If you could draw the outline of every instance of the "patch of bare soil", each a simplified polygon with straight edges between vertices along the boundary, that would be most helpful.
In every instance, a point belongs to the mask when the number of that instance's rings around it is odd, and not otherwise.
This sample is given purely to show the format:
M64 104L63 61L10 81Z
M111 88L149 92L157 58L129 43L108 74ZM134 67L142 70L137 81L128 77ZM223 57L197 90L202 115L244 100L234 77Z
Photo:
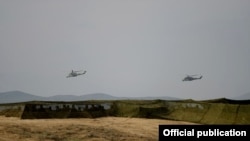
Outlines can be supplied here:
M0 141L8 141L12 140L19 141L81 141L85 140L90 141L150 141L158 141L158 124L196 124L188 122L154 119L131 118L117 117L106 117L93 119L87 118L63 119L32 119L24 120L17 118L0 116Z

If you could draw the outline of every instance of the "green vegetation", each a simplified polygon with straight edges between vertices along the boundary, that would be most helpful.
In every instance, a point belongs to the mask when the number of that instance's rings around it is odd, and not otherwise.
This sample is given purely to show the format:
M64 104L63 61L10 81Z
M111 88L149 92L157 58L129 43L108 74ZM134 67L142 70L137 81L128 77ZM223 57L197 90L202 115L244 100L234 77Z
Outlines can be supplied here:
M218 99L214 100L203 101L185 100L174 101L158 100L127 100L105 101L90 101L68 102L33 102L9 104L0 105L0 115L19 117L23 119L42 118L93 118L106 116L129 117L147 118L168 119L175 120L186 121L204 124L250 124L250 101L235 101L224 99Z

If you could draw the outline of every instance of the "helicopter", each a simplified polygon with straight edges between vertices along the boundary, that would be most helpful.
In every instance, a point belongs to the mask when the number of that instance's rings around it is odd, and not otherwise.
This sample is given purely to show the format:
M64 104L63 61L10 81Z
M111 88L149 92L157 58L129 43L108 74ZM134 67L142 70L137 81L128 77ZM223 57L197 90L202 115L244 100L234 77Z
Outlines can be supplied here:
M70 77L75 77L79 75L84 75L87 71L86 70L82 72L83 71L76 71L72 70L68 75L67 78Z
M188 75L181 81L191 81L195 80L202 79L203 76L202 75L199 77L193 77L198 75Z

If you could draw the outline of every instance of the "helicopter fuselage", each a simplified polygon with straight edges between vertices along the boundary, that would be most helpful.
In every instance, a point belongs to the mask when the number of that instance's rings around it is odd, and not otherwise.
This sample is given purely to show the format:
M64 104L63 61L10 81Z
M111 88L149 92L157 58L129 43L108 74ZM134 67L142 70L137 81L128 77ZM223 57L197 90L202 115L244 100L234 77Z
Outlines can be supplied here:
M198 78L193 77L189 76L185 77L182 81L191 81L195 80L200 79L203 77L201 76Z
M77 73L77 72L72 70L72 71L67 77L67 78L70 77L75 77L79 75L82 75L86 73L86 71L85 71L82 73Z

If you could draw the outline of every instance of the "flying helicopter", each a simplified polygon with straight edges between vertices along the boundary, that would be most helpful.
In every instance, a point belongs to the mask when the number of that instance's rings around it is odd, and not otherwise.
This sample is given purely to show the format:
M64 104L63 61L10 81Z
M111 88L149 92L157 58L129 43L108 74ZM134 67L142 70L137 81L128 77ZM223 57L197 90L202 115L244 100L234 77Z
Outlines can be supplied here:
M203 76L201 74L200 77L193 77L198 75L188 75L181 81L191 81L195 80L202 79Z
M81 71L76 71L72 70L68 75L67 78L70 77L75 77L79 75L83 75L88 71L84 70L86 71L79 70Z

